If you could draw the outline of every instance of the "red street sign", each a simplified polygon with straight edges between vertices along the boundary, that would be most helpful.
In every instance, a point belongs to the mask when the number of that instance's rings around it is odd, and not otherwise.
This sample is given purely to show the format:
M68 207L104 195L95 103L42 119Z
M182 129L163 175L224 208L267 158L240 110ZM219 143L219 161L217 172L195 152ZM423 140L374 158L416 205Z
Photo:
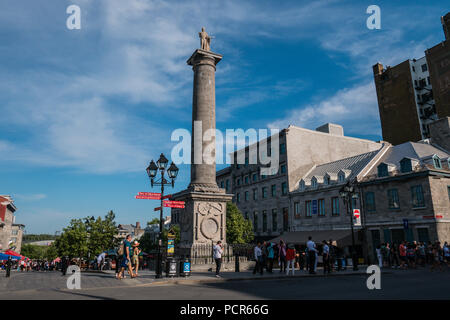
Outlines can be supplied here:
M359 218L360 216L360 210L358 209L354 209L353 212L353 214L355 218Z
M158 211L161 210L161 207L158 207L154 208L154 211Z
M165 200L163 199L168 199L172 197L172 195L165 195L167 196L163 196L162 199Z
M157 196L161 197L161 193L144 192L143 192L139 192L138 195L141 196Z
M185 206L185 202L183 201L163 201L163 203L164 207L179 208L184 208Z
M148 196L142 195L138 195L134 197L137 199L146 199L155 200L159 200L162 199L158 196Z

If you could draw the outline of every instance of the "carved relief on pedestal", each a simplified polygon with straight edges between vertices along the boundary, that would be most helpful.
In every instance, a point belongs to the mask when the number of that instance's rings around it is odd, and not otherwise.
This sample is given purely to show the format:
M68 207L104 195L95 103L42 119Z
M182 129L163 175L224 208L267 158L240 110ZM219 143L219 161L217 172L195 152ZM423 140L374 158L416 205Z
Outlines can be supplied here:
M195 207L196 211L197 220L198 224L199 222L201 235L208 240L218 238L220 237L221 224L220 217L224 211L224 204L215 202L198 202Z

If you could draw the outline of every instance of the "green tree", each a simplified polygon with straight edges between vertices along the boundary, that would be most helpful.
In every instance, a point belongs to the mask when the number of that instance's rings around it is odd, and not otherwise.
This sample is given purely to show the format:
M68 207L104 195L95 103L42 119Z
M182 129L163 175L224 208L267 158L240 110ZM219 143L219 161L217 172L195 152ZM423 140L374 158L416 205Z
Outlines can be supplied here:
M227 242L231 244L240 244L251 243L254 238L253 228L252 224L249 220L245 219L240 211L234 203L228 201L227 206L226 220L227 236Z
M147 224L148 226L153 225L159 225L160 221L158 218L155 218L149 222L147 222Z
M110 210L103 220L100 216L96 220L93 216L82 219L73 219L68 227L64 229L61 235L56 239L55 244L56 251L60 256L65 255L72 257L78 257L85 258L89 256L91 259L95 256L106 250L111 249L117 246L119 240L115 237L117 233L117 229L115 221L115 214Z

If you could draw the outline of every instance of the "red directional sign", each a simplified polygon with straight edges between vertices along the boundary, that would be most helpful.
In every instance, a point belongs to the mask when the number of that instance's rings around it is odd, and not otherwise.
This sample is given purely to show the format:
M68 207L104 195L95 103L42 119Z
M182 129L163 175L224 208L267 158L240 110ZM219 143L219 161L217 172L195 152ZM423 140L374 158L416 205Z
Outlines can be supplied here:
M161 210L161 207L158 207L154 208L154 211L158 211Z
M162 199L165 200L163 199L168 199L172 197L171 193L170 195L163 196Z
M138 195L134 197L137 199L144 199L155 200L159 200L162 198L159 196L148 196L142 195Z
M185 206L185 202L183 201L163 201L163 203L164 207L179 208L184 208Z
M138 195L141 196L157 196L161 197L161 193L144 192L143 192L139 192Z

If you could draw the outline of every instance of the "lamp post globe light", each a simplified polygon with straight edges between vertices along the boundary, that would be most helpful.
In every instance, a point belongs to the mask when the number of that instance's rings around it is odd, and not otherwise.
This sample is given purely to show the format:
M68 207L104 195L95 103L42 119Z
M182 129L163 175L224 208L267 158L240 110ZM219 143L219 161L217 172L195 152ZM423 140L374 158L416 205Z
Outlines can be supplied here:
M355 248L354 226L353 217L353 212L351 212L352 202L353 199L358 199L358 194L355 190L353 184L348 181L347 182L340 190L339 193L341 198L343 199L347 209L347 213L349 214L350 218L351 231L352 241L352 248L351 252L353 268L354 271L358 270L358 263Z
M174 183L179 171L178 167L172 162L170 166L167 170L167 174L171 181L169 183L164 177L166 168L169 162L162 152L160 156L156 163L152 159L146 170L151 182L151 186L161 186L161 192L160 215L159 227L158 248L158 259L156 267L156 278L162 278L162 254L161 250L162 242L163 218L163 209L164 185L170 185L174 188ZM161 175L161 178L157 180L154 179L157 177L158 169Z

